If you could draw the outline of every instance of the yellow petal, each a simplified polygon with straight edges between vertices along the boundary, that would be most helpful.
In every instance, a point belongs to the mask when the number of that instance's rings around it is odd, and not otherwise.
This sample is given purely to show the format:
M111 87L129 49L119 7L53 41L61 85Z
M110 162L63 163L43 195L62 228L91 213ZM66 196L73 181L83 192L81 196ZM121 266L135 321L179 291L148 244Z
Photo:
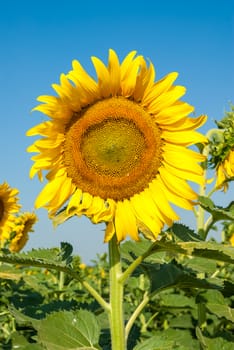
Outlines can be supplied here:
M176 101L182 96L184 95L186 91L185 87L181 86L173 86L167 92L163 93L158 97L156 98L147 106L147 110L152 114L156 114L164 108L166 108L171 105Z
M86 210L92 205L93 197L92 195L86 192L84 192L82 196L82 198L80 204L77 209L76 211L77 215L81 215L85 214Z
M204 185L205 181L203 176L196 174L193 172L191 172L189 168L187 169L179 169L172 166L165 161L164 160L163 164L166 169L173 175L186 180L191 181L192 181L201 185Z
M166 124L160 121L160 126L164 125L163 130L173 131L172 132L175 130L180 131L184 131L196 129L200 127L206 122L207 118L207 116L203 115L197 118L187 118L181 119L181 120L174 123L171 122L170 124L168 123Z
M126 76L128 71L132 64L132 61L134 57L135 56L137 51L131 51L124 59L122 63L121 64L121 80L123 80Z
M167 198L166 198L160 185L157 180L158 179L154 179L149 185L149 190L151 191L152 195L153 198L157 205L164 214L166 216L170 219L173 220L178 220L179 218L178 216L171 207L169 203Z
M186 181L172 174L164 167L160 167L159 172L160 172L160 176L163 181L169 189L170 190L176 193L183 198L190 199L188 200L193 200L197 199L197 195L192 189L186 182Z
M139 57L135 58L128 70L127 75L123 78L121 79L121 83L122 95L126 97L129 97L134 94L138 73L142 63L142 56L137 56Z
M161 187L168 201L184 209L191 210L193 209L193 205L192 201L186 199L179 196L173 192L163 183L161 178L159 176L157 179L159 184Z
M64 204L73 193L75 191L75 187L72 182L70 178L66 178L66 180L65 181L61 179L61 184L62 184L61 188L58 188L51 200L49 204L48 205L48 209L50 210L50 214L52 215L56 212L58 208L62 207ZM50 208L52 208L57 208L54 210Z
M157 237L157 236L160 232L163 226L163 224L161 220L157 216L152 213L152 209L149 204L147 200L144 200L144 193L143 191L141 195L134 195L130 200L135 213L141 225L141 229L143 226L147 227L152 233L155 238Z
M45 186L38 196L35 203L35 207L38 208L42 207L46 205L51 202L51 201L55 196L57 191L61 189L64 184L67 178L59 176L61 177L57 177L50 182L45 185Z
M106 227L104 241L106 243L111 240L112 236L113 237L115 233L115 227L112 221L110 223L109 221Z
M172 85L178 76L178 73L176 72L171 72L160 80L154 84L150 90L146 90L144 95L142 99L142 105L145 106L146 106L156 99L163 93L167 91Z
M80 189L76 189L76 190L73 195L72 195L67 207L67 210L66 210L69 215L69 212L74 210L74 209L79 207L82 197L82 191Z
M197 163L197 159L192 155L188 152L189 150L184 149L179 153L180 152L166 150L163 154L163 158L167 163L173 167L186 171L188 169L190 170L189 171L202 176L203 175L203 171L202 167L198 164Z
M198 143L207 143L207 138L203 135L195 131L178 131L180 132L174 131L167 131L163 130L161 136L161 138L165 140L170 143L176 144L184 146L189 146Z
M128 234L131 238L135 240L139 240L138 233L135 216L134 216L130 205L128 200L124 200L123 202L121 201L117 203L116 211L115 216L115 222L116 234L118 242L119 242L125 239Z
M176 101L176 102L168 107L163 109L157 113L156 117L160 120L160 123L167 124L165 125L170 124L176 122L180 120L185 120L185 117L194 111L194 107L187 103L182 101Z
M165 223L170 226L172 224L172 220L167 215L166 217L161 209L161 204L157 195L155 192L154 190L153 192L152 186L149 186L149 188L144 190L144 198L147 203L148 206L151 211L153 217L157 217L160 221L160 222Z
M69 72L67 76L79 89L80 95L80 99L83 104L92 102L100 97L98 85L96 81L86 72L82 66L78 61L75 60L72 62L73 70Z
M98 77L98 82L100 93L102 97L108 97L111 95L110 82L110 76L109 72L107 68L104 64L100 59L96 57L93 57L91 58L96 71L96 73Z
M150 61L150 65L148 69L146 63L142 58L142 62L140 71L137 77L134 94L133 95L135 101L141 101L143 97L144 93L145 95L149 89L153 86L155 77L155 72L153 64Z
M109 57L108 68L110 76L110 80L111 90L112 95L114 96L116 95L120 88L120 66L118 57L114 50L109 49Z

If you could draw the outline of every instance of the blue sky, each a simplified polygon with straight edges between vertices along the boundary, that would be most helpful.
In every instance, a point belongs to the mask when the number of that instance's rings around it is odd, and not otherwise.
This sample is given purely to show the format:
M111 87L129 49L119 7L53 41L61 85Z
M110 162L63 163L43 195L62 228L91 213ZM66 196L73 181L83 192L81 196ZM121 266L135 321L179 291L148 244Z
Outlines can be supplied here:
M1 47L0 62L0 102L1 106L0 121L0 162L1 166L0 183L6 180L13 187L20 189L20 200L24 211L33 209L34 200L43 186L37 179L29 180L28 173L31 165L30 156L25 150L33 140L25 136L26 130L46 119L42 114L29 112L36 104L36 96L43 94L53 94L51 84L57 82L61 73L70 71L72 59L78 59L91 75L94 71L89 56L97 56L106 62L109 48L114 48L121 59L130 51L134 49L140 54L151 59L156 69L157 79L174 70L180 73L177 83L187 87L187 93L183 99L195 106L196 116L203 113L209 116L208 123L200 130L204 133L210 128L215 126L214 120L222 117L225 110L229 109L229 102L234 102L234 5L232 0L216 1L168 1L121 1L116 2L104 1L25 1L0 1L0 43ZM54 230L45 210L41 209L36 212L40 220L26 248L57 246L60 241L69 241L85 261L95 258L96 254L105 251L106 247L102 242L104 225L93 226L86 218L74 219ZM190 220L190 216L183 212L182 221ZM225 202L232 198L225 197Z

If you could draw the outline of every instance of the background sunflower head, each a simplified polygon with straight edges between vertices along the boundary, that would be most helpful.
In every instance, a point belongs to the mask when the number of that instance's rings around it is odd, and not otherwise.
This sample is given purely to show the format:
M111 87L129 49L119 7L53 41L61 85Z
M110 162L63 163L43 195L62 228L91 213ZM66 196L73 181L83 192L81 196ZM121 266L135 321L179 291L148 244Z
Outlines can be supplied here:
M17 189L11 188L7 182L2 183L4 184L0 184L0 240L1 238L2 232L6 227L10 225L12 214L18 212L21 206L18 203L18 198L17 196L19 192Z
M217 129L211 129L209 132L209 136L210 142L209 146L210 150L210 161L209 159L210 166L216 169L216 183L215 185L217 189L223 189L225 192L228 188L228 182L234 180L234 106L231 105L230 111L226 112L222 120L216 123L218 127Z
M18 252L23 249L29 238L29 233L34 231L33 230L34 225L37 221L37 217L34 213L27 212L23 213L17 213L17 215L12 215L9 224L7 228L6 226L2 232L1 241L1 246L6 248L7 247L12 252Z

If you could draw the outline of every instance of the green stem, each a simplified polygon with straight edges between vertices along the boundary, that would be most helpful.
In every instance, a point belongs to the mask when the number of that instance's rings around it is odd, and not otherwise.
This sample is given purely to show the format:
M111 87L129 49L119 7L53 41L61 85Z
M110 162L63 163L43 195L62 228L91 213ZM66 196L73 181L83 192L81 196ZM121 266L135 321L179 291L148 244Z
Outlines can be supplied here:
M124 332L123 302L123 283L119 279L122 273L121 261L120 256L119 246L116 239L116 236L114 236L109 243L109 253L110 275L110 311L109 315L110 321L110 326L112 346L112 350L125 350L126 348Z
M197 229L198 231L204 229L205 215L205 211L199 204L197 215ZM208 170L204 169L204 185L200 185L199 191L199 195L201 196L205 196L206 194L206 181L207 171ZM209 152L209 145L208 145L204 147L203 151L203 155L208 156Z
M144 295L143 299L139 305L137 307L134 312L131 316L126 325L125 330L125 334L126 340L127 340L129 333L136 319L139 315L143 309L147 304L150 298L149 297L148 293L146 292Z
M140 265L143 260L144 260L145 256L146 255L142 255L140 256L130 265L129 266L122 274L119 279L120 282L124 283L127 279L132 273L136 268L139 264Z
M127 269L123 272L119 279L120 282L125 283L127 279L133 272L137 267L139 265L140 265L143 260L149 256L152 251L152 249L155 245L155 243L153 243L147 250L145 253L141 255L131 263Z
M204 225L204 234L203 239L206 240L208 234L211 228L212 228L216 221L214 219L212 215L210 215L207 220L205 224Z
M96 300L99 304L99 305L103 307L103 309L109 312L110 312L110 306L102 297L88 282L83 281L81 282L83 286Z
M59 291L62 291L64 287L64 283L65 275L63 271L60 271L59 274Z

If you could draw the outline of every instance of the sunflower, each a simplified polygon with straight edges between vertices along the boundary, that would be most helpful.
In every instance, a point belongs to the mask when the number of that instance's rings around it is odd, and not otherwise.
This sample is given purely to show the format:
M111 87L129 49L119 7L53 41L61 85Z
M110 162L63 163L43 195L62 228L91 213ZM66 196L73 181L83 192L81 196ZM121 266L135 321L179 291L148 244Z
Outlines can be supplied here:
M28 240L29 236L28 237L29 232L33 232L33 226L36 222L37 221L37 217L34 213L26 212L16 216L12 216L11 220L11 224L9 228L4 230L2 234L2 238L3 244L2 243L3 247L6 242L9 246L10 251L14 252L18 252L19 251L24 247Z
M229 241L232 246L234 246L234 233L233 233L230 238Z
M0 238L1 240L2 231L7 228L10 224L12 216L12 214L18 212L20 205L16 202L18 202L18 198L15 196L17 196L19 192L17 189L11 188L7 182L2 183L4 184L0 184Z
M216 184L216 188L221 189L222 187L225 192L228 188L228 180L231 180L229 179L234 178L234 150L230 150L227 156L223 161L219 163L216 169L216 177L217 175Z
M205 122L206 117L191 118L187 116L195 109L187 103L179 100L185 93L185 87L172 85L179 74L174 71L155 83L155 69L151 62L147 63L143 56L136 56L136 51L130 52L121 63L113 50L109 50L108 66L96 57L91 57L97 76L96 81L87 73L78 61L73 61L73 68L67 75L61 74L60 84L52 84L58 96L49 96L45 95L38 97L38 101L43 103L33 109L48 115L49 119L27 131L27 136L42 135L27 151L39 153L31 158L34 162L30 172L30 178L37 174L43 181L43 169L47 172L46 177L48 182L35 201L36 208L43 207L48 210L50 217L54 217L66 202L67 206L63 215L67 218L74 215L85 215L91 219L93 223L107 222L105 238L106 243L115 233L119 243L128 235L135 240L139 240L139 230L148 238L155 240L165 224L170 225L179 218L169 203L191 210L198 195L188 185L187 180L203 184L203 171L199 163L204 161L204 156L187 147L199 143L206 143L206 138L195 130Z

